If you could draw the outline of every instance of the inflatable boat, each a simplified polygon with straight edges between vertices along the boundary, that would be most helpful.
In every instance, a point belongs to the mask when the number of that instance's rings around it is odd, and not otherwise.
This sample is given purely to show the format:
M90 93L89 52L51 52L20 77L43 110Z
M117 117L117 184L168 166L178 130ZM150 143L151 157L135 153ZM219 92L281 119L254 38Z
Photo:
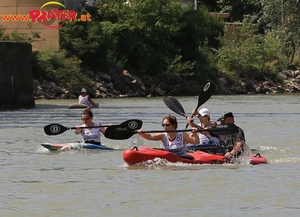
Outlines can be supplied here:
M88 107L92 108L96 108L96 107L95 107L92 105L88 105L80 103L76 103L69 105L69 109L83 109ZM100 103L94 103L98 106L97 109L98 107L99 109L99 104Z
M231 159L226 158L223 156L215 154L207 153L203 151L198 150L194 152L188 152L188 155L183 157L161 149L151 148L144 146L134 147L132 149L128 149L123 152L123 159L128 165L132 165L141 163L158 158L164 159L172 163L180 162L184 163L195 164L215 164L232 163ZM249 163L253 165L262 164L267 164L267 159L258 153L254 156L250 156Z
M69 109L83 109L89 107L87 105L79 103L75 103L70 105L69 104Z

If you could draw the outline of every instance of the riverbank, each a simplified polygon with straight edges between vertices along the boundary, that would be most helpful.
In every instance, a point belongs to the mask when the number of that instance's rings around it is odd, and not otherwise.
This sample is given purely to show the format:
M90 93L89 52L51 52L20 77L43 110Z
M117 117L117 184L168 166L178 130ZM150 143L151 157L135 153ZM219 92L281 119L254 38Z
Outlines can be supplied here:
M198 95L201 85L194 80L187 80L178 76L166 77L162 77L158 79L154 79L149 76L140 77L132 76L128 71L124 70L123 72L117 72L108 74L102 73L87 72L92 82L92 87L88 91L89 95L94 98L113 98L136 97L146 97L171 95L176 96L189 96ZM279 76L283 80L282 84L276 83L269 79L265 79L264 81L246 80L241 80L237 82L232 81L223 77L219 78L217 82L216 95L229 94L267 94L290 93L300 93L300 69L295 70L288 70L280 72ZM68 90L61 87L52 82L46 81L40 82L34 79L34 93L35 99L75 99L80 93L81 86L78 88L78 92L72 93Z

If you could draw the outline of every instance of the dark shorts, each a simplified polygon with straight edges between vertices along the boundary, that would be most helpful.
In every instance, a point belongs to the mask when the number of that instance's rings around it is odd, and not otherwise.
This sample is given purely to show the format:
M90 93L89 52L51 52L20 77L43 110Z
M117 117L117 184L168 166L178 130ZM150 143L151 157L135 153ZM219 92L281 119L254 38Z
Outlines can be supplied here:
M101 145L101 143L100 142L90 141L85 141L85 143L89 143L97 145Z

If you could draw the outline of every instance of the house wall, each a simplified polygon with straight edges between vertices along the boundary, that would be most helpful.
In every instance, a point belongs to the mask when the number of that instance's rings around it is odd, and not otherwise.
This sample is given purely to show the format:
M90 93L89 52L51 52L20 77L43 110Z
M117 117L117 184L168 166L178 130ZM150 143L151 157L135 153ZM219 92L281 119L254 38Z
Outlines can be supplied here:
M41 39L37 41L32 44L32 48L34 51L42 48L46 46L51 46L58 50L59 46L59 28L51 28L47 27L42 23L38 22L34 23L29 19L29 11L35 9L40 9L42 5L51 1L43 0L0 0L0 25L6 27L6 32L11 32L15 30L26 33L30 33L31 31L35 32L39 32L41 36ZM27 21L12 21L11 19L7 20L7 15L27 15L29 20ZM58 25L58 21L51 19L52 20L45 24L53 25ZM55 5L49 5L43 9L56 9L59 7ZM5 15L6 19L3 19Z

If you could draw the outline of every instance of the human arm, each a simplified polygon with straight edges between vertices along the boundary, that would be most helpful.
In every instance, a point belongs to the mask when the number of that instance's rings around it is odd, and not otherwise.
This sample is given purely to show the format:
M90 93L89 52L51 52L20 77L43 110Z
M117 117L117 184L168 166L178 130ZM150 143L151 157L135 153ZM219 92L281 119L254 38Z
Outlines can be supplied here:
M105 135L106 128L100 126L102 126L99 122L99 127L100 125L99 130L103 135ZM112 126L113 124L114 123L110 123L109 126Z
M163 138L163 133L149 134L151 133L145 133L140 129L141 130L137 130L137 133L143 138L149 140L159 141L160 139L162 142Z
M245 143L245 138L243 130L240 128L239 127L239 131L236 135L235 133L235 137L234 140L235 142L233 146L233 148L229 153L228 151L225 155L225 157L231 157L235 155L243 150L243 147Z
M197 117L198 117L198 118L203 125L206 126L214 127L218 124L216 122L212 121L210 121L206 118L200 115L200 114L197 110L193 110L192 114Z
M184 138L184 143L199 144L200 142L200 140L197 132L197 128L192 128L192 133L190 134L185 133L183 134Z
M74 133L76 134L80 134L81 132L81 126L80 125L76 125L75 128Z
M229 158L234 156L238 153L242 151L243 143L244 142L239 141L235 143L232 150L231 151L226 153L225 156L225 157Z
M104 136L105 134L106 128L102 127L100 127L99 130ZM101 125L100 124L100 126L101 126Z
M92 97L88 96L88 100L95 108L99 108L99 105L94 102L91 98Z
M199 126L198 125L194 123L194 119L190 117L187 117L187 121L189 125L193 128L199 128Z

